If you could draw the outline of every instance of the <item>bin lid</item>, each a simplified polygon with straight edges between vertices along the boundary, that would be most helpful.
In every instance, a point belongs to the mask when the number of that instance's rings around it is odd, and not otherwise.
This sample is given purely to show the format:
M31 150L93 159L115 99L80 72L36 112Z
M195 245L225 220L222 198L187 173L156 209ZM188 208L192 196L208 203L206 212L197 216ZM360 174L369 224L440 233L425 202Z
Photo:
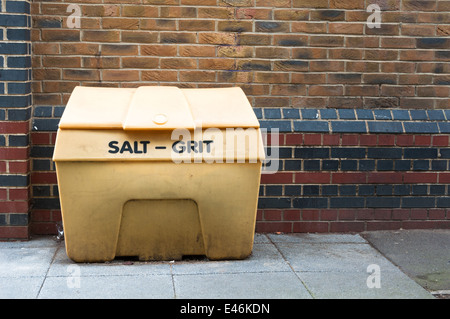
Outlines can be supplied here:
M199 127L206 128L225 128L229 127L258 128L259 123L245 94L240 87L222 88L192 89L182 89L175 87L145 86L137 88L114 88L86 87L78 86L73 91L59 124L60 129L111 129L134 130L172 130L178 128L194 129Z

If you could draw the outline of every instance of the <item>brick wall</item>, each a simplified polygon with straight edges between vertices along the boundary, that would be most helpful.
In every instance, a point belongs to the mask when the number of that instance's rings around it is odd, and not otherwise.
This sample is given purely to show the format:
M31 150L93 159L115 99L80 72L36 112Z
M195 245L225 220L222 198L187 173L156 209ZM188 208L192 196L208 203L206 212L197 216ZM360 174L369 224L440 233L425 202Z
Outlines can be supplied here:
M7 1L1 1L0 26L2 40L0 44L0 178L0 238L28 238L28 231L30 207L29 203L30 195L29 187L30 183L29 138L31 111L31 57L30 30L31 22L29 1Z
M425 159L405 157L409 148L437 148L433 141L446 139L448 132L446 112L443 119L425 110L441 111L450 107L450 54L450 1L438 0L274 0L113 0L35 1L31 3L32 25L33 104L31 141L32 233L53 233L60 216L56 178L51 160L58 121L73 88L78 85L129 87L144 85L174 85L182 87L242 86L264 126L281 129L282 169L278 174L264 176L262 181L258 229L274 231L338 231L367 229L373 227L448 227L448 214L439 197L448 195L447 185L440 178L444 174L432 164L440 159L431 156ZM380 6L381 28L372 28L366 23L372 13L365 10L371 3ZM406 207L410 197L425 196L430 207ZM303 157L301 149L304 145L325 157ZM360 178L353 188L338 178L346 175ZM19 32L24 26L3 26L5 36ZM392 109L391 119L386 120L371 110ZM390 207L374 207L373 198L378 196L383 204L392 198ZM11 184L0 195L5 203L10 200ZM409 161L409 170L400 170L395 164ZM421 160L428 162L428 171L416 170L420 166ZM10 150L13 146L6 131L4 145ZM19 121L27 124L30 109L23 106L26 116ZM361 193L362 186L373 186L373 193ZM347 151L360 153L359 158L346 158ZM403 155L392 159L388 156L394 149ZM426 119L416 119L417 111L425 111ZM401 187L409 187L407 194L394 193ZM402 112L408 112L408 118L393 118ZM403 139L412 139L412 145L401 145ZM447 145L440 145L435 154L440 155ZM348 118L349 111L357 110L354 119ZM7 177L11 166L3 164ZM0 115L3 120L10 119L4 111ZM444 194L431 193L444 187ZM431 141L428 146L422 145L422 139ZM27 1L7 1L1 3L23 3ZM357 202L359 207L344 207ZM8 61L3 57L4 66L9 68ZM370 113L375 121L364 118ZM310 118L311 111L320 116ZM393 217L403 215L402 221ZM379 158L371 157L376 151Z
M261 176L263 185L260 190L258 231L309 232L335 232L409 228L450 228L450 176L448 172L450 155L449 140L449 127L450 111L446 110L356 109L302 109L298 110L282 109L271 112L256 110L263 127L279 127L283 129L279 137L279 173ZM289 113L289 118L281 115Z

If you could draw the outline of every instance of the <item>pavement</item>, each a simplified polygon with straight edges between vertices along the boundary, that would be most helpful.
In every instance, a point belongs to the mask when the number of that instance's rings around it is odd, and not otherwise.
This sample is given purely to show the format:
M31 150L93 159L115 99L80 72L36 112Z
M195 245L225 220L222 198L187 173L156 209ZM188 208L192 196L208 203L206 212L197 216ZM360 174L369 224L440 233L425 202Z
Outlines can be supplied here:
M35 237L26 242L0 242L0 299L195 299L389 299L425 299L444 298L450 294L450 230L416 231L371 232L359 234L256 234L253 251L250 257L244 260L228 261L209 261L204 258L161 262L145 262L118 259L108 263L76 264L68 258L65 251L64 241L59 241L53 236Z

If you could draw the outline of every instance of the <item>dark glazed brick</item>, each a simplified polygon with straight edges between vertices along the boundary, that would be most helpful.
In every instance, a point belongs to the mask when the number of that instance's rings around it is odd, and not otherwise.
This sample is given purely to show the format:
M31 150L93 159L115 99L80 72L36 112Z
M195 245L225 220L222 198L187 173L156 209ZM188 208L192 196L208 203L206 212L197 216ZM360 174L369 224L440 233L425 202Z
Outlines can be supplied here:
M411 119L414 120L428 120L428 118L427 114L425 110L410 110Z
M15 214L10 214L10 225L13 226L27 226L29 220L28 215L27 213L23 214L17 214L13 213Z
M405 133L439 133L439 129L437 123L419 122L404 122L403 125L404 125Z
M332 148L331 151L331 157L334 158L364 158L365 156L365 149L363 148Z
M428 193L428 186L426 185L412 185L412 188L411 195L427 195Z
M336 111L333 109L322 109L321 111L320 109L321 118L324 119L337 119Z
M410 185L394 185L394 195L409 195L411 191L411 189Z
M394 161L390 160L378 160L377 163L377 169L381 171L386 171L393 170L394 168Z
M447 161L445 160L433 160L431 163L431 169L434 170L440 171L441 170L446 170L447 168Z
M307 171L316 171L320 170L320 161L318 160L305 160L304 163L304 170Z
M353 171L357 170L357 161L355 160L342 160L341 163L341 170L344 171Z
M332 197L334 198L330 198L330 208L363 208L364 206L364 198L358 197Z
M301 111L302 119L317 119L319 118L319 114L318 110L310 109L302 109Z
M331 122L332 130L335 133L366 133L366 126L365 122L361 121L333 121Z
M374 113L370 110L362 109L357 109L356 112L359 120L372 120L374 119L373 114Z
M369 208L396 208L400 207L400 198L398 197L369 197L366 199L367 203L366 206Z
M289 121L267 121L261 120L260 123L261 128L262 128L266 129L270 131L272 129L277 129L281 132L291 132L291 122Z
M60 202L58 198L35 198L33 208L40 209L60 209Z
M400 171L407 171L411 169L411 161L407 160L396 160L395 163L395 170Z
M0 186L6 186L17 187L28 186L29 182L29 179L27 175L2 175L0 179Z
M297 186L287 185L285 187L285 195L288 196L300 196L301 194L301 186Z
M429 168L429 161L427 160L416 160L414 161L413 162L413 170L428 170Z
M57 119L34 119L33 121L33 125L32 130L35 131L57 131L59 122L61 120Z
M396 120L410 120L410 116L408 110L392 110L393 119Z
M393 189L392 185L377 185L376 188L376 194L379 195L392 195Z
M391 114L389 110L385 110L379 109L378 110L374 110L373 112L376 120L390 120L392 119Z
M291 206L291 200L288 198L259 198L258 203L258 208L262 209L267 208L290 208Z
M277 186L270 185L266 186L265 185L265 190L266 196L281 196L282 194L282 186Z
M322 195L338 195L338 186L336 185L323 185L322 188Z
M450 197L438 197L437 200L437 204L436 206L440 208L446 208L450 207Z
M264 109L264 118L269 119L281 119L281 110L279 109L271 109L268 108Z
M445 116L442 110L427 110L428 116L430 120L442 121L446 121Z
M367 149L367 158L377 158L381 159L390 158L402 158L402 149L400 148L376 147L378 148L371 148Z
M435 206L435 198L433 197L403 197L402 200L402 208L434 208Z
M440 149L440 157L443 158L450 158L450 149L448 148L443 148L445 149Z
M339 109L338 111L340 119L356 119L355 114L353 109Z
M294 121L294 131L297 132L320 132L327 133L329 132L328 123L324 121L317 121L308 120L304 121Z
M437 158L437 149L435 148L405 148L404 151L404 158L421 159L429 158L434 159L432 158Z
M323 160L322 163L322 170L338 170L339 166L339 161L337 160Z
M320 191L320 186L316 185L306 185L304 186L303 187L303 195L306 196L315 195L319 195Z
M344 186L339 186L339 192L341 196L347 195L356 195L356 186L352 185L342 185Z
M283 117L286 119L298 119L300 118L299 111L298 109L283 109Z
M296 148L294 152L294 157L297 158L329 158L330 156L330 149L328 148Z
M302 198L297 198L293 200L293 207L296 208L327 208L328 204L328 200L327 198L313 197L306 197Z
M362 171L371 171L375 169L375 161L373 160L360 160L359 163L359 170Z
M445 185L430 185L430 195L444 195L445 193ZM438 198L438 202L439 204L439 200Z
M369 123L368 121L369 132L372 133L401 133L403 132L403 128L401 123L399 122L386 122L370 121Z
M301 170L301 165L302 161L300 160L285 160L284 165L284 170L289 171L297 171Z
M375 186L371 185L360 185L359 187L358 194L361 196L374 195L375 193Z

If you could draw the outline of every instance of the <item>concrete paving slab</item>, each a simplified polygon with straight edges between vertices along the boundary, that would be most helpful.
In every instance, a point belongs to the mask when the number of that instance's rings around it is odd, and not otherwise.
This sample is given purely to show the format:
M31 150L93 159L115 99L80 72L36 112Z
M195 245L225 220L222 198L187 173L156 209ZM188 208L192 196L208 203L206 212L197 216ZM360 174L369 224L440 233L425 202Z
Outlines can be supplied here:
M68 258L64 247L60 247L56 253L54 260L48 271L48 277L63 276L68 276L74 270L73 265L77 265L80 276L86 277L87 276L115 276L148 275L171 275L171 267L169 262L144 262L123 260L117 259L111 262L105 263L76 263Z
M37 297L42 284L46 276L38 276L36 277L4 277L0 278L0 299L34 299Z
M268 272L264 273L248 273L226 274L179 275L174 275L174 281L176 298L187 299L229 299L307 299L311 299L311 296L296 275L292 272Z
M95 276L79 277L75 276L57 277L47 277L38 296L39 299L114 299L152 299L159 298L163 299L174 298L172 279L170 275L129 276L114 276L106 275L104 276Z
M373 273L355 272L301 272L297 273L314 298L319 299L417 299L434 299L432 295L415 282L411 280L403 273L399 269L387 271L380 270L379 286L373 285L373 281L369 278L369 287L367 284L368 277Z
M400 230L396 231L387 231L367 232L361 235L379 251L397 266L427 290L432 291L446 291L450 295L450 230Z
M248 258L243 260L207 261L197 261L181 262L175 261L173 264L173 274L193 274L234 273L267 272L275 271L280 272L284 271L287 272L291 271L290 267L283 259L276 247L268 242L264 244L254 244L252 253Z
M22 247L23 248L0 248L0 277L22 277L45 276L50 265L56 249L55 247L26 248Z
M326 271L331 272L366 272L369 265L376 264L383 269L392 269L395 267L378 252L367 244L357 244L351 243L343 244L329 243L307 244L289 243L288 242L275 244L295 271L299 271L322 272Z
M318 234L300 233L298 234L267 234L268 238L275 243L368 243L365 239L360 236L356 234Z

